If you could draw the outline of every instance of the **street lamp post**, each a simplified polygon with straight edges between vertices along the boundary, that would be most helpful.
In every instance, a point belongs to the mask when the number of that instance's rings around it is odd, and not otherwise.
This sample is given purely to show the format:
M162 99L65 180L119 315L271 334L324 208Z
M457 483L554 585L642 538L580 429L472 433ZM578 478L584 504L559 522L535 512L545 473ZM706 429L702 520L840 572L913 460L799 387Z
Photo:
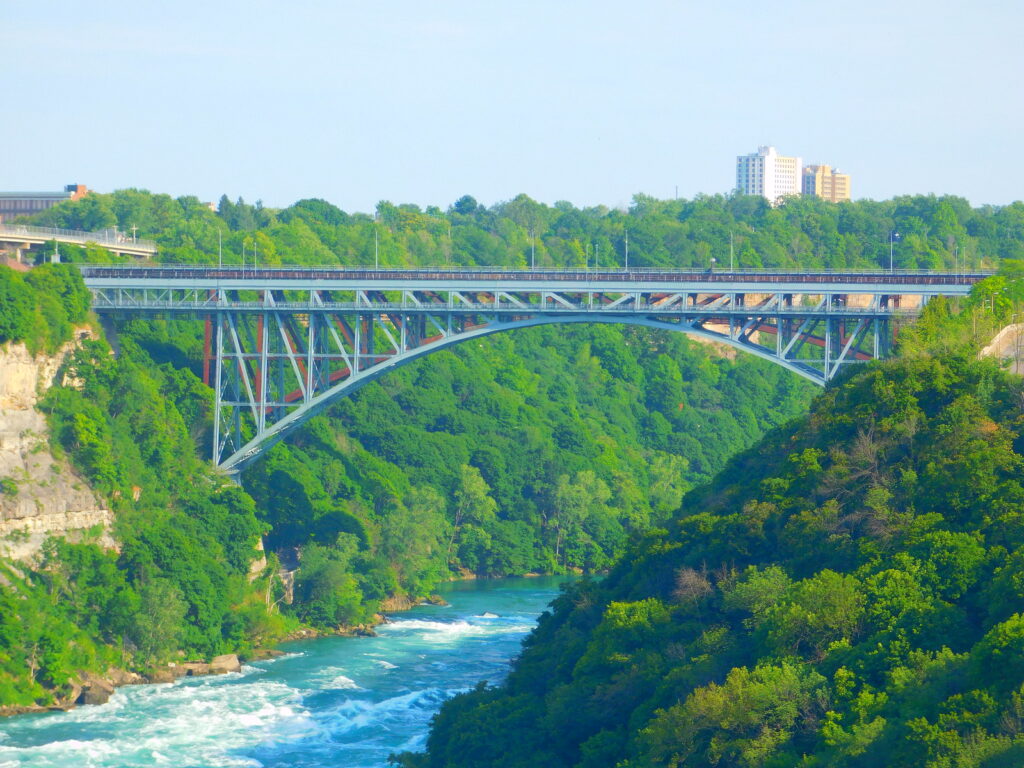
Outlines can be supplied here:
M890 260L889 264L890 272L894 271L893 270L894 241L900 239L900 233L891 230L890 235Z

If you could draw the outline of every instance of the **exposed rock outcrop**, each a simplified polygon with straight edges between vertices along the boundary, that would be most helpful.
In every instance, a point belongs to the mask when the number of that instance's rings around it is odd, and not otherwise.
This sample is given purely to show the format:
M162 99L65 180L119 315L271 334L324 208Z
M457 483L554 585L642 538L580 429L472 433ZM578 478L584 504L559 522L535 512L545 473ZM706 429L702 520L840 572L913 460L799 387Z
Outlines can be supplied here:
M69 342L55 355L32 356L23 344L9 344L0 349L0 556L21 560L33 558L49 535L64 536L74 540L93 534L103 546L114 547L115 543L109 534L112 516L84 481L73 472L66 459L54 457L49 448L49 435L45 418L36 408L39 398L54 384L64 360L77 342ZM90 330L82 329L79 338L92 336ZM59 382L70 386L75 382Z
M158 669L149 674L146 679L146 682L153 684L164 683L173 683L176 677L171 669Z

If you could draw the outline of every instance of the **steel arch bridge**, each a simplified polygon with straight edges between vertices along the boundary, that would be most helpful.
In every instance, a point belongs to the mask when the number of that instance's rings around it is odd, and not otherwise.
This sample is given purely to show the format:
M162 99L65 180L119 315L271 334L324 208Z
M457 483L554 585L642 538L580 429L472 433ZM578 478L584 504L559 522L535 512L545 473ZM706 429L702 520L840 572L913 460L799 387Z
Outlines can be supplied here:
M887 356L898 324L912 318L932 296L962 296L989 273L866 272L828 273L629 270L577 270L309 268L111 267L85 266L82 271L97 313L188 313L205 318L204 381L215 389L213 463L226 471L238 472L279 440L329 404L394 369L437 350L486 334L553 323L620 323L688 333L720 342L770 360L822 386L849 365Z

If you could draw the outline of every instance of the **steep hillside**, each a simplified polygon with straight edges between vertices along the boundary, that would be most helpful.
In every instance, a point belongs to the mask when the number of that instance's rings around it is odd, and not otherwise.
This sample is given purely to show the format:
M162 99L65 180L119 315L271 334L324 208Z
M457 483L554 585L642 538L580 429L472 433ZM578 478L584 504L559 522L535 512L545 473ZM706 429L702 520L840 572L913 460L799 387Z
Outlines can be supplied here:
M669 530L651 533L600 582L583 582L565 592L529 639L506 684L456 697L436 718L425 755L405 755L400 762L409 767L556 766L643 768L658 766L1005 767L1024 765L1024 387L1020 378L977 356L972 339L982 307L1008 319L1024 285L986 284L957 314L939 301L904 341L901 358L862 369L817 398L805 419L767 435L756 447L737 456L713 481L689 493Z
M75 701L88 675L112 675L113 666L147 671L178 653L193 658L246 649L284 634L283 619L269 608L270 574L251 574L262 527L256 519L251 498L218 476L198 457L175 398L192 407L203 398L170 369L161 370L132 344L126 343L116 359L100 335L82 332L71 342L75 326L88 318L89 296L74 267L47 264L22 275L0 266L0 371L3 375L4 468L2 506L9 554L30 556L29 562L0 559L0 709Z
M109 548L115 545L109 533L114 517L83 478L73 472L65 456L53 454L46 417L36 408L40 397L54 384L66 357L74 347L74 342L67 342L53 355L44 354L32 355L23 343L9 344L0 350L0 557L26 560L38 555L47 536L61 536L73 540L90 536ZM93 334L89 328L78 328L79 338L88 338Z

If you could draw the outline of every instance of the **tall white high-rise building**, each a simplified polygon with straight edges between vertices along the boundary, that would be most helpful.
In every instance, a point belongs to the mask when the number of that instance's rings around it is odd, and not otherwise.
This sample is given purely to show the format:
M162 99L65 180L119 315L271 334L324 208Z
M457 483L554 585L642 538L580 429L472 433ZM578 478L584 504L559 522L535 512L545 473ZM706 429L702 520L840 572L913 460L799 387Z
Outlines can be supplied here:
M737 157L736 174L736 189L743 194L764 196L772 205L777 204L784 196L801 194L802 158L779 155L773 146L760 146L756 153Z

